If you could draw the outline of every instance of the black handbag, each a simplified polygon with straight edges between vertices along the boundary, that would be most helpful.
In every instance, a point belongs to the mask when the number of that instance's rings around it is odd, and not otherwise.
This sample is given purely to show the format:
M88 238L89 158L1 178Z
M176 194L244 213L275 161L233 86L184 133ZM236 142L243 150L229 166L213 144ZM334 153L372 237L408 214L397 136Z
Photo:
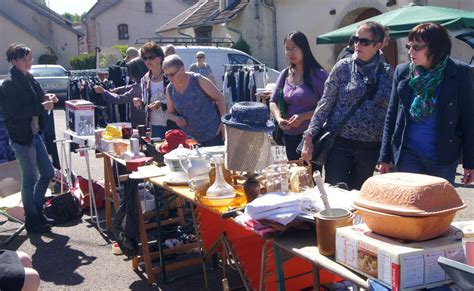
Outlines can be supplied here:
M338 134L333 134L327 129L323 127L319 132L313 139L313 152L312 161L316 164L320 166L324 165L330 152L334 145L337 135ZM304 143L300 143L302 148L303 144Z
M277 92L277 102L280 113L280 115L284 118L288 117L287 116L287 105L285 101L284 102L283 89L288 73L288 69L284 69L282 81L280 81L276 88ZM273 139L277 145L284 145L283 136L283 131L276 120L275 118L274 122L275 126L275 130L273 131L272 136Z
M375 83L369 85L365 95L357 102L345 116L343 120L339 123L333 132L330 131L325 124L317 134L313 138L313 148L312 161L316 164L320 166L324 165L336 141L336 139L342 129L346 123L358 109L367 99L372 100L378 88L378 77ZM304 142L304 137L303 137L296 150L298 154L301 154ZM379 67L377 77L382 70Z
M81 214L78 204L70 192L66 192L66 193L56 196L45 203L44 212L45 216L54 219L57 224L60 224L74 219L80 216Z

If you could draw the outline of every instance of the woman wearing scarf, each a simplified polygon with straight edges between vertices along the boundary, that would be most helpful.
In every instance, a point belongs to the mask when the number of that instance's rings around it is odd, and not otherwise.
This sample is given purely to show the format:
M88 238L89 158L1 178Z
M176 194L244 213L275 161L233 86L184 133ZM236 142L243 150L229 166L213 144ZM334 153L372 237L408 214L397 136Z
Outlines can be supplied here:
M455 176L458 159L463 151L463 158L464 176L462 180L466 185L473 181L474 167L474 99L469 67L450 58L451 42L445 28L435 23L428 23L415 26L409 34L407 46L410 62L397 66L395 73L390 102L386 118L382 146L379 159L379 172L384 173L389 172L389 163L394 163L399 171L425 174L442 177L453 183Z
M44 197L50 181L54 174L52 165L49 158L44 141L43 134L48 111L52 110L58 98L53 94L45 94L40 85L29 72L33 61L31 49L21 44L11 44L6 51L7 61L11 63L10 77L3 82L1 103L7 129L11 140L11 144L17 159L21 175L21 193L22 201L25 212L25 225L28 233L45 233L50 231L50 226L54 225L54 220L45 217L43 211Z
M325 123L332 133L348 113L361 99L366 97L369 88L374 88L374 94L364 101L342 128L324 166L325 174L325 182L331 184L346 183L349 189L359 189L365 180L372 175L376 166L382 138L384 120L391 89L392 72L389 65L383 62L379 51L383 45L385 31L383 26L374 22L367 22L360 25L352 39L355 46L355 51L352 57L340 60L334 67L325 83L323 95L313 115L308 128L304 133L304 143L302 151L302 158L307 161L311 160L313 149L313 138L321 129Z

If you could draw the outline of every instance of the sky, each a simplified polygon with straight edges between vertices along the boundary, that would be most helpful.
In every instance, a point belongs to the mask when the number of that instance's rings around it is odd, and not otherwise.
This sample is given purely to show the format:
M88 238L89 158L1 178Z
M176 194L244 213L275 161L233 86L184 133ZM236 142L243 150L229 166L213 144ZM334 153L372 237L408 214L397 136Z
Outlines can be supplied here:
M83 13L88 11L97 1L98 0L46 0L47 5L49 1L49 8L59 14L63 14L66 12L73 14L77 14L81 15Z

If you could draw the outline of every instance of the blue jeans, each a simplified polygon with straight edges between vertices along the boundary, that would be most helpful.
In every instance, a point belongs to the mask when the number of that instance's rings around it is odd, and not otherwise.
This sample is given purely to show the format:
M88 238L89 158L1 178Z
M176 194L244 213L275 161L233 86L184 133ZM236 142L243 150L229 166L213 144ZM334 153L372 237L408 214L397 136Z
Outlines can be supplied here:
M373 175L379 154L380 147L378 143L366 143L358 141L353 141L345 139L341 142L341 138L338 138L324 166L325 174L325 182L332 185L336 185L341 182L346 183L350 190L355 189L359 190L364 182Z
M166 126L152 125L151 126L151 137L154 138L159 137L164 139L165 137L166 130Z
M401 151L399 160L397 166L398 171L403 172L415 173L424 174L435 176L443 178L447 180L452 184L454 184L455 177L457 166L457 160L447 165L441 165L435 161L422 156L415 151L409 148L403 147Z
M32 144L28 145L22 145L12 142L12 147L16 155L20 170L21 176L21 192L22 200L26 216L33 216L43 209L44 199L50 180L53 178L54 172L43 140L39 134L34 134Z

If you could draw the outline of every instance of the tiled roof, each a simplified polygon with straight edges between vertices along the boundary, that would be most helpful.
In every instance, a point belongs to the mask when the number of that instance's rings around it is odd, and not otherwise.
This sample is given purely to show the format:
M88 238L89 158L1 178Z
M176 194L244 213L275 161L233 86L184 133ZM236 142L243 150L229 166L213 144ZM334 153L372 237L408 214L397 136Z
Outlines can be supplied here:
M196 26L203 25L209 18L217 13L219 9L219 2L207 1L206 1L191 15L178 26L181 28L183 28Z
M228 7L214 17L213 16L212 22L216 23L229 21L236 17L242 9L246 7L246 6L249 2L249 0L240 0L242 1L237 1L232 5Z
M241 0L235 2L219 13L219 3L211 0L202 0L197 3L174 18L156 30L157 33L163 32L176 29L181 29L204 25L210 25L214 23L222 23L231 20L236 17L241 10L249 3L249 0Z
M173 30L175 29L188 18L203 5L204 1L198 1L197 3L184 11L166 23L156 30L156 32L164 32L169 30Z
M83 18L83 21L85 21L90 17L94 18L118 4L122 2L122 0L98 0L87 12Z

